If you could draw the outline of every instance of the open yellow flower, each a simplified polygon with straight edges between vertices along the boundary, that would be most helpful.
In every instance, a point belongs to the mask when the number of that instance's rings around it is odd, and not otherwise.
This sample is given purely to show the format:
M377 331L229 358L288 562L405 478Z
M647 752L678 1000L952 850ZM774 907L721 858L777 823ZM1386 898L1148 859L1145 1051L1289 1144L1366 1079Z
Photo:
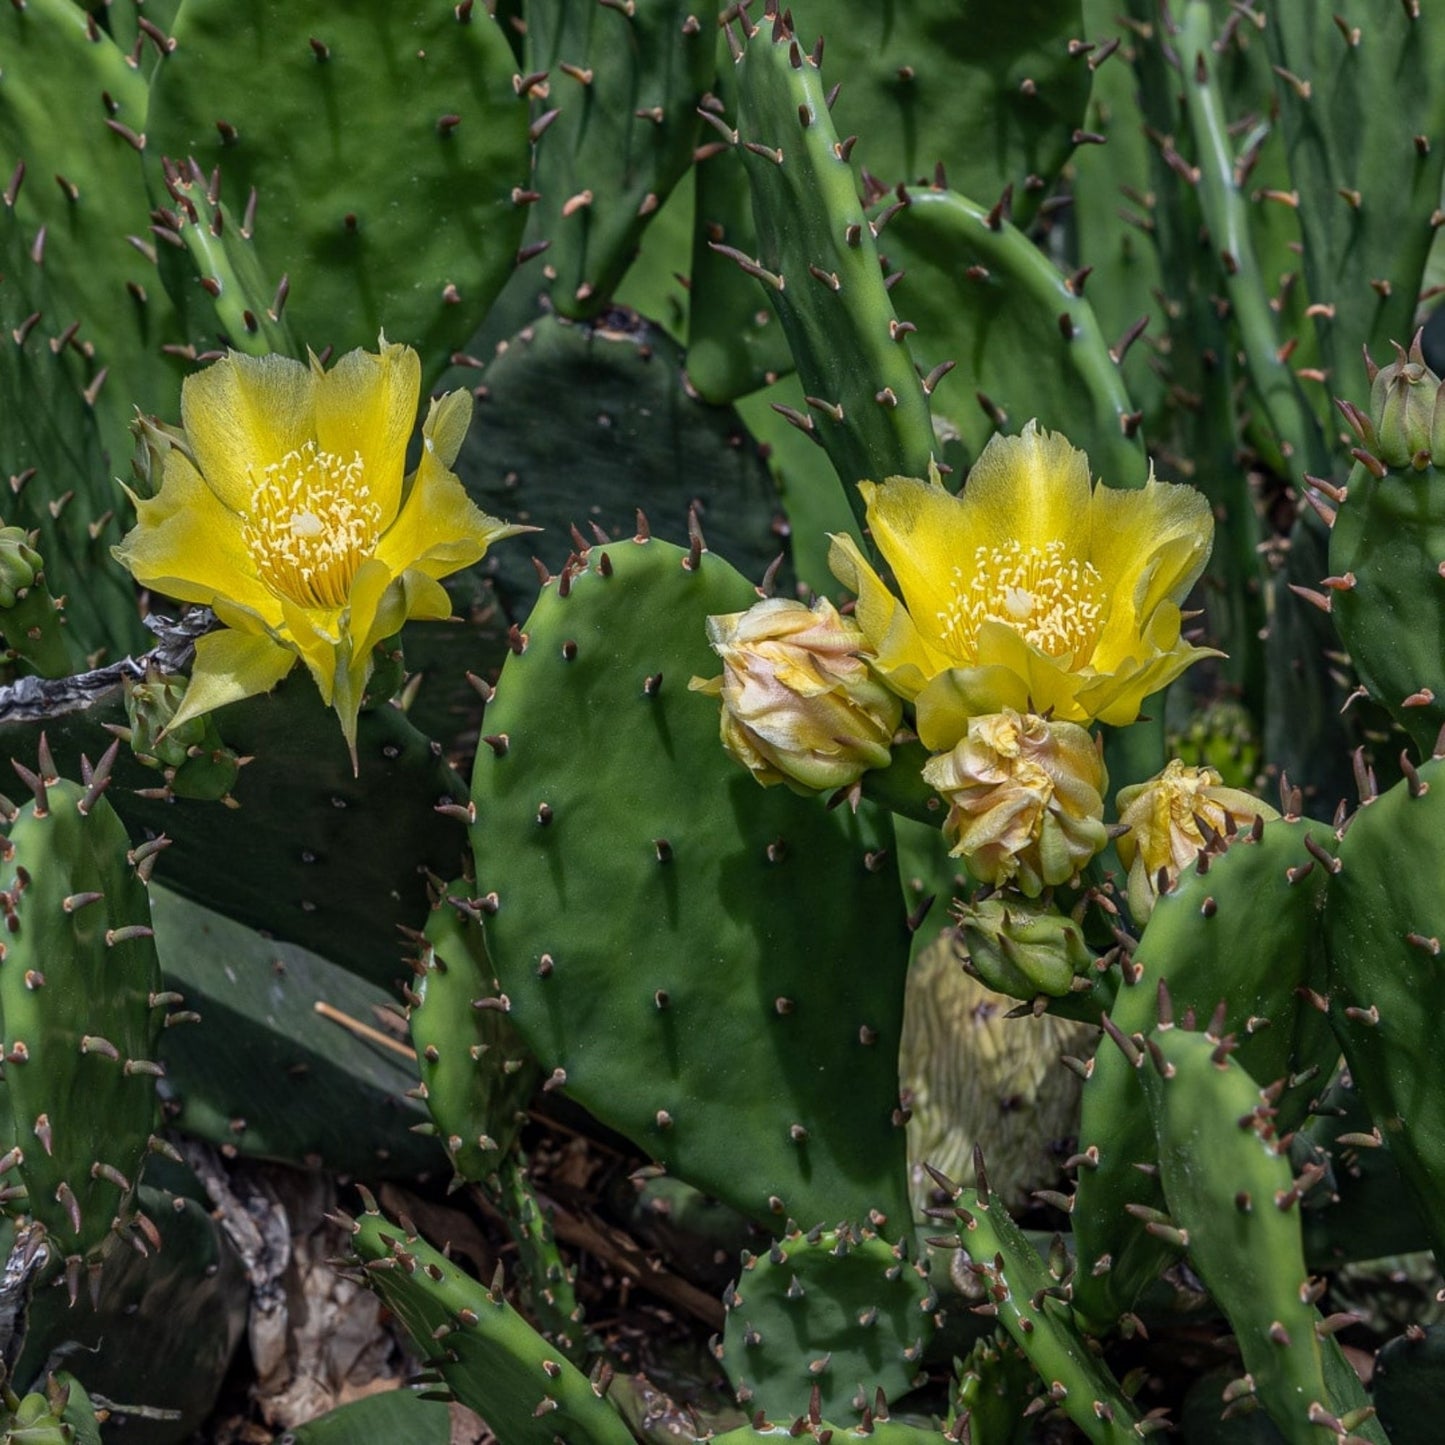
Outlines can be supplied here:
M1091 487L1087 457L1061 436L1029 423L1019 436L991 438L956 497L938 482L901 478L862 484L871 536L897 581L902 601L887 588L851 537L834 535L829 560L835 575L858 595L856 616L876 657L875 668L903 697L915 701L919 736L933 752L949 749L965 734L968 718L1009 708L1078 723L1127 724L1137 719L1143 700L1208 652L1182 640L1180 603L1202 571L1212 546L1213 517L1205 497L1190 487L1151 481L1138 491Z
M338 715L354 762L357 718L377 644L412 618L442 619L452 611L440 579L481 559L491 542L524 530L485 515L470 500L452 467L471 418L472 395L460 390L433 401L424 424L420 465L405 477L405 455L420 396L420 364L414 350L382 341L378 354L353 350L327 371L314 356L309 367L287 357L231 354L184 381L181 404L184 441L165 450L160 489L152 499L133 496L139 519L114 553L142 584L183 601L210 606L226 627L199 639L189 688L171 726L243 698L268 691L301 659Z

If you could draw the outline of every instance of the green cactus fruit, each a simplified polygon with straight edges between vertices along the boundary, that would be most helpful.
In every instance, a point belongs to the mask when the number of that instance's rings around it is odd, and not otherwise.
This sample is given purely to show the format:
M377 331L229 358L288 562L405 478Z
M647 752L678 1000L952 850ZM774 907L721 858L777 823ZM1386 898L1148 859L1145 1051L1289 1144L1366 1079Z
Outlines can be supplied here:
M481 910L469 885L460 880L445 889L443 899L428 920L409 1019L421 1077L420 1089L458 1181L483 1182L496 1171L515 1141L527 1104L540 1081L540 1071L503 1011L477 1006L477 1002L495 996L498 987L487 953Z
M1329 539L1329 570L1320 600L1328 609L1361 682L1428 755L1445 721L1445 577L1440 570L1445 561L1445 469L1436 466L1392 472L1362 449L1357 449L1358 460L1344 489L1329 488L1331 499L1339 502Z
M974 902L960 901L956 909L960 958L972 974L991 989L1017 999L1030 1000L1040 994L1061 998L1076 990L1076 978L1091 985L1097 958L1084 942L1081 928L1070 918L1036 902L990 897Z
M174 796L196 799L223 800L229 798L243 761L223 743L212 713L186 721L178 730L168 727L185 694L188 680L182 676L165 674L152 665L141 682L125 677L122 687L131 748L141 763L164 771L167 787Z
M933 1245L963 1249L966 1269L978 1280L985 1298L978 1310L993 1316L1032 1363L1050 1397L1094 1445L1124 1445L1165 1426L1161 1421L1144 1421L1112 1375L1096 1346L1081 1330L1069 1301L1072 1264L1059 1236L1044 1261L995 1196L991 1196L980 1156L975 1162L978 1189L960 1189L940 1173L936 1182L951 1198L952 1206L931 1211L936 1218L956 1222L957 1234L930 1239Z
M1018 432L1031 418L1064 433L1087 452L1093 469L1113 487L1142 486L1150 474L1139 425L1142 419L1119 373L1120 360L1128 348L1104 337L1090 299L1004 213L937 185L901 187L895 198L886 192L871 209L887 271L902 275L890 293L896 306L918 329L909 344L922 369L957 362L928 386L935 431L961 446L960 467L971 464L995 431Z
M992 1187L1010 1209L1024 1204L1035 1190L1056 1186L1064 1153L1057 1142L1072 1136L1077 1128L1080 1081L1074 1071L1059 1067L1061 1056L1088 1055L1090 1028L1046 1014L1013 1017L1015 1002L976 981L960 967L957 941L947 931L916 955L909 973L900 1059L900 1076L911 1113L908 1142L915 1216L923 1212L934 1186L923 1165L930 1164L959 1182L971 1182L973 1149L980 1146L988 1159Z
M177 323L188 345L199 354L213 350L218 343L246 353L302 356L284 311L290 279L266 274L255 245L253 208L238 196L231 205L222 199L219 168L208 177L192 157L162 160L161 178L169 204L157 209L151 230L156 239L159 272L177 310Z
M716 35L683 0L634 5L577 5L569 0L533 0L527 7L524 67L531 81L536 147L532 188L537 193L528 233L546 242L552 303L564 316L593 317L607 305L649 221L691 164L700 121L696 110L713 76Z
M695 503L706 524L709 542L743 570L760 575L787 546L779 534L777 492L764 462L733 409L708 406L686 393L682 352L670 337L640 317L614 309L596 325L574 324L555 317L539 318L514 335L480 373L459 369L448 377L449 385L485 387L456 466L474 501L491 515L505 515L544 529L488 553L480 567L450 580L457 611L498 599L508 619L523 619L537 593L537 564L552 556L571 523L601 525L609 538L631 531L635 505L644 498L660 536L687 546L687 508ZM587 477L587 505L555 480L560 476ZM558 398L563 398L568 422L558 426ZM477 671L476 660L463 656L457 662Z
M1327 7L1285 5L1271 11L1263 35L1275 73L1274 96L1295 190L1303 245L1303 271L1319 334L1321 361L1338 388L1354 375L1361 343L1371 352L1411 332L1445 172L1445 149L1433 141L1445 131L1445 95L1434 81L1445 65L1445 26L1431 8L1413 4L1377 7L1368 0L1347 0Z
M1251 1398L1264 1408L1290 1445L1326 1445L1348 1435L1387 1445L1360 1382L1313 1304L1321 1291L1306 1274L1297 1203L1310 1178L1296 1179L1276 1127L1273 1090L1265 1090L1231 1057L1235 1040L1176 1027L1162 1002L1160 1024L1146 1039L1148 1062L1138 1071L1155 1129L1159 1175L1167 1212L1149 1210L1146 1228L1170 1246L1183 1251L1228 1319L1242 1356L1245 1373L1224 1392L1229 1401Z
M124 827L103 795L115 749L79 784L58 779L48 749L42 746L37 771L16 767L36 795L11 822L2 867L6 954L0 973L0 1011L3 1015L6 1102L15 1146L6 1162L25 1194L8 1205L42 1223L57 1255L66 1259L74 1294L82 1265L99 1261L108 1242L136 1226L129 1204L157 1117L156 1078L164 1073L155 1053L168 1002L154 944L148 898Z
M60 603L52 596L43 576L44 561L32 544L34 538L21 527L0 525L0 635L10 656L22 659L35 674L52 678L70 676L77 663L63 628Z
M775 1228L790 1216L805 1227L882 1212L894 1237L908 1214L896 1065L908 944L883 821L861 807L857 818L781 788L761 789L724 753L716 704L687 688L688 678L717 670L704 630L707 616L744 610L758 595L745 579L703 548L700 534L689 552L653 538L593 547L544 587L488 704L473 780L473 848L490 952L501 986L497 999L559 1087L686 1181ZM828 909L802 909L798 900L827 895Z
M489 1289L464 1273L456 1264L418 1237L406 1223L394 1224L372 1208L353 1222L353 1247L361 1260L369 1282L407 1331L426 1365L439 1371L453 1396L480 1414L500 1439L515 1445L632 1445L632 1435L605 1397L610 1371L602 1370L590 1380L541 1337L505 1300L500 1274Z
M429 1127L423 1106L406 1095L418 1084L395 994L303 948L271 938L155 884L151 892L152 919L165 986L181 995L200 1018L186 1027L166 1029L158 1049L167 1074L159 1086L165 1115L173 1127L229 1153L370 1178L409 1178L445 1167L435 1141L417 1131Z
M1428 1445L1438 1428L1438 1407L1445 1389L1445 1326L1416 1327L1387 1343L1376 1355L1372 1379L1379 1418L1393 1445Z
M1371 386L1369 417L1375 443L1372 449L1387 467L1403 469L1417 463L1422 466L1428 463L1432 448L1432 428L1441 381L1427 366L1421 347L1421 333L1417 334L1408 352L1395 341L1395 361L1376 369Z
M127 431L134 405L163 414L175 414L182 363L161 348L180 340L173 312L156 275L141 154L148 141L148 86L135 65L75 0L28 0L0 18L0 49L7 55L0 104L0 173L11 179L5 195L6 219L24 233L27 258L5 277L29 289L42 278L49 300L25 307L7 328L38 308L36 343L51 342L86 393L109 461L88 476L57 479L53 498L74 487L82 528L115 503L110 476L129 451ZM55 568L50 536L41 549ZM71 581L56 577L58 590L72 591Z
M930 1288L926 1268L909 1258L904 1242L890 1245L865 1226L845 1226L832 1230L789 1231L760 1256L744 1252L736 1284L723 1293L727 1313L722 1345L715 1350L737 1394L739 1405L775 1416L789 1412L816 1386L820 1407L830 1418L843 1419L883 1401L894 1402L918 1383L924 1350L932 1335L937 1301Z
M738 22L747 35L737 63L738 105L736 132L718 121L727 138L740 147L751 185L760 254L733 258L761 281L780 318L814 414L797 416L798 424L818 437L849 493L857 480L894 475L925 477L935 446L926 390L910 356L907 336L912 327L895 316L878 259L877 226L863 211L843 143L832 125L817 52L809 56L771 0L760 25Z
M1337 1052L1324 1014L1308 999L1325 991L1320 911L1333 868L1334 834L1322 824L1279 818L1212 845L1158 900L1131 960L1127 961L1108 1027L1126 1039L1148 1031L1156 1017L1159 984L1166 984L1180 1017L1187 1009L1206 1019L1223 1006L1222 1028L1242 1041L1235 1061L1262 1087L1287 1079L1291 1086L1278 1101L1282 1130L1304 1121L1312 1096L1325 1087ZM1098 1051L1083 1088L1078 1182L1072 1218L1082 1266L1075 1287L1075 1303L1088 1322L1102 1329L1127 1310L1170 1257L1166 1246L1142 1228L1131 1209L1158 1207L1159 1183L1134 1165L1152 1160L1156 1146L1139 1090L1138 1072L1117 1048Z
M1445 1258L1445 1204L1439 1188L1445 1165L1445 1094L1430 1086L1440 1003L1440 939L1445 936L1445 917L1437 884L1442 864L1442 811L1445 807L1445 763L1435 758L1416 770L1405 761L1408 775L1393 788L1365 803L1349 820L1339 847L1339 871L1330 884L1325 910L1331 1016L1353 1078L1415 1201L1438 1259Z
M225 0L188 0L175 17L173 44L151 82L144 154L153 191L162 193L165 158L219 179L230 206L246 208L256 194L254 241L259 276L290 279L284 317L298 341L318 352L374 345L381 330L418 348L428 387L467 339L513 269L524 222L530 163L526 103L513 83L515 65L505 37L485 6L397 7L377 0L324 15L278 0L253 5L238 31L236 12ZM282 296L263 292L247 309L264 302L280 315Z

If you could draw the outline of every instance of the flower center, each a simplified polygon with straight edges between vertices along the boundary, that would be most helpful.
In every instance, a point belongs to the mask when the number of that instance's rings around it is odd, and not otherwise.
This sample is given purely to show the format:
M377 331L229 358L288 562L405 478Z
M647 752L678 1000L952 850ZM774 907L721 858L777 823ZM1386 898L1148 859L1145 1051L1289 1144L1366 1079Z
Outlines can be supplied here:
M1103 585L1101 575L1092 563L1067 555L1062 541L1048 542L1043 548L1025 547L1017 539L999 548L977 547L971 569L953 568L949 606L938 614L945 644L965 658L975 657L979 627L986 621L998 621L1012 628L1032 645L1051 657L1069 656L1085 660L1091 655L1103 621Z
M337 608L346 605L356 570L373 553L381 528L381 511L364 482L364 461L357 451L349 461L308 441L300 450L293 451L252 478L254 488L250 513L243 522L242 537L256 563L260 578L274 593L307 608Z

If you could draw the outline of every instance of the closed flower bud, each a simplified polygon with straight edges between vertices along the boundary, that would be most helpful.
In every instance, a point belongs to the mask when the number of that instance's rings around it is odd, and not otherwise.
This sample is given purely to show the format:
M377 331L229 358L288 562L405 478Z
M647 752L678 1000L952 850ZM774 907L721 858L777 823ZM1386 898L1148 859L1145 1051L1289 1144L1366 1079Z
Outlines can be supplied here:
M12 608L21 595L34 585L43 567L42 558L29 543L29 535L24 528L16 526L0 526L0 608Z
M1009 710L969 719L966 735L950 752L934 756L923 768L923 779L951 804L944 828L953 856L961 857L975 878L994 885L1012 884L1029 897L1036 897L1044 888L1068 881L1104 847L1108 838L1102 819L1106 774L1097 744L1084 727Z
M726 750L764 785L786 782L797 790L829 791L854 783L866 770L888 765L892 739L901 718L902 701L874 677L865 658L866 646L859 627L822 598L811 608L787 599L767 599L740 613L709 617L707 637L725 665L721 678L693 680L690 687L722 698L721 737Z
M1432 433L1441 380L1426 365L1418 333L1408 353L1396 343L1397 360L1376 372L1371 389L1371 413L1378 441L1378 456L1389 466L1398 468L1410 465L1417 455L1423 454L1427 461L1432 451Z
M1206 845L1206 832L1228 836L1257 816L1270 820L1279 816L1276 810L1244 791L1223 786L1220 774L1211 767L1191 767L1174 758L1154 779L1119 790L1116 801L1120 823L1126 829L1115 841L1120 860L1129 869L1128 901L1136 922L1142 925L1154 908L1161 870L1169 883Z
M170 727L188 688L185 676L166 675L151 667L143 682L124 681L124 703L131 734L131 745L138 757L162 766L177 767L185 762L190 748L202 745L206 735L206 723L201 717L184 720L179 727Z
M962 949L975 976L994 990L1028 1002L1041 993L1058 998L1070 993L1077 976L1087 976L1095 960L1075 922L1053 909L995 895L974 904L960 902L956 908Z
M154 417L137 412L129 427L135 442L131 465L136 495L148 499L154 497L160 489L167 455L174 447L194 465L195 459L182 428L171 426Z

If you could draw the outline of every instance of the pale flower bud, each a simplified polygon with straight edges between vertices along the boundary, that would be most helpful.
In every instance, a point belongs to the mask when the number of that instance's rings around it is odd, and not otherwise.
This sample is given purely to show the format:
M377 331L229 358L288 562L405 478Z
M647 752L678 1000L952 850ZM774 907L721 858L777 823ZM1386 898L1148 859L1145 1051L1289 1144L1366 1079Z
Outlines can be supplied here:
M712 616L706 622L709 640L725 666L721 678L692 680L691 688L722 697L721 737L726 750L765 786L783 782L802 790L829 791L854 783L866 770L888 765L892 739L901 719L901 700L876 679L865 659L867 645L857 624L842 615L824 598L811 607L788 599L767 599L740 613Z
M1278 811L1244 791L1222 786L1221 774L1209 767L1191 767L1174 758L1161 773L1146 782L1121 789L1116 798L1120 824L1127 830L1115 840L1121 862L1129 869L1128 901L1136 922L1142 924L1153 910L1161 869L1170 884L1177 878L1180 870L1196 857L1206 844L1205 832L1228 836L1258 816L1268 820L1279 817Z
M948 753L934 756L923 768L923 779L951 804L944 828L953 856L962 857L971 873L981 881L997 885L1012 883L1028 897L1070 879L1106 845L1107 833L1102 820L1106 774L1099 749L1088 731L1080 726L1007 710L969 719L966 736Z

